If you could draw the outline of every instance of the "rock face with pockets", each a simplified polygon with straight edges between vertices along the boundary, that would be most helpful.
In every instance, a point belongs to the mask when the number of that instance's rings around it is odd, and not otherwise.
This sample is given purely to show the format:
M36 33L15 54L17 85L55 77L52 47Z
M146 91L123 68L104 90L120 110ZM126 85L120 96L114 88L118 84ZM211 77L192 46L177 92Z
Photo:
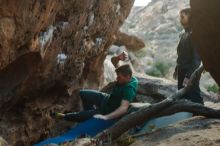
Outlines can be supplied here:
M114 43L116 34L128 15L133 4L134 0L110 0L106 1L98 0L56 0L38 1L22 0L18 1L14 0L1 0L0 3L0 123L0 134L12 145L30 145L38 140L54 133L51 129L56 124L49 116L49 111L62 111L77 110L79 107L79 101L76 96L69 97L66 92L66 89L71 88L74 93L80 87L98 88L103 82L103 63L106 56L107 49ZM61 128L59 131L65 130Z

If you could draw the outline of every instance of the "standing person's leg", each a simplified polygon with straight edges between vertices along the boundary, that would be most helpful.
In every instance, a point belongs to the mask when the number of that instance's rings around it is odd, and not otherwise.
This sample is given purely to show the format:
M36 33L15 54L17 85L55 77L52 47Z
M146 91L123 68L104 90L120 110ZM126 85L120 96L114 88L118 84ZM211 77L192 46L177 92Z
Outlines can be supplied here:
M184 93L183 98L190 100L193 102L195 102L203 104L203 99L201 97L200 92L199 81L195 82L197 83L194 83L190 90L191 91L188 91L185 95ZM183 83L185 76L186 72L187 71L183 69L179 69L178 72L178 89L184 88L183 87Z
M178 71L178 90L182 89L183 87L184 89L183 82L184 81L186 74L186 70L184 69L179 68ZM182 96L182 98L186 99L190 99L188 97L190 96L188 94L190 93L188 92L186 93Z
M185 71L184 70L179 68L178 71L178 90L182 88L183 88L183 83L185 76Z
M201 96L201 91L199 85L199 81L195 82L197 83L194 83L190 90L188 94L189 95L189 99L193 102L200 103L200 104L204 104L203 100Z
M85 90L80 90L79 94L82 100L82 102L84 110L92 110L96 109L94 107L94 105L99 108L101 108L101 107L103 103L109 96L108 94L104 93L94 90L87 90L83 89Z

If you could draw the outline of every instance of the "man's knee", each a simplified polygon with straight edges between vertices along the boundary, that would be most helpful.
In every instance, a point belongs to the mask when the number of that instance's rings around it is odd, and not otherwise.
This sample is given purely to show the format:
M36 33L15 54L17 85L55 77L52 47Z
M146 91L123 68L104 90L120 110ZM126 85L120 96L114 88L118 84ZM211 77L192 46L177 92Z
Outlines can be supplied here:
M79 94L81 98L84 98L89 95L90 91L90 90L83 89L79 91Z
M83 89L79 91L79 95L83 101L86 100L86 101L91 99L95 94L94 93L98 92L94 90L84 89Z
M80 90L79 92L79 96L82 97L84 96L84 90Z

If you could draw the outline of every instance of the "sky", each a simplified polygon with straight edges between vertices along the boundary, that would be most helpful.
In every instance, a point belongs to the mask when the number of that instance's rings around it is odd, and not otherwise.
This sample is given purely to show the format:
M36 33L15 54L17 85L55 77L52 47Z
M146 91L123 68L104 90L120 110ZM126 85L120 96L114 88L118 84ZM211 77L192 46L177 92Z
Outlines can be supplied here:
M145 6L152 0L135 0L135 1L134 5L137 6Z

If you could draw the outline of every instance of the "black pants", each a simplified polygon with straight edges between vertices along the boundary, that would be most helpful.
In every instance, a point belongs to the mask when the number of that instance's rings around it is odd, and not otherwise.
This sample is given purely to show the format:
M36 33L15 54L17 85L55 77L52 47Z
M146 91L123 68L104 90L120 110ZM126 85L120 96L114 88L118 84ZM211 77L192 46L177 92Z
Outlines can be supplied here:
M102 110L106 103L108 99L109 95L105 93L100 92L95 90L81 90L79 93L79 94L81 98L84 110L80 112L67 113L65 116L65 119L69 121L73 121L80 122L87 120L93 117L93 115L98 114L102 114Z
M184 95L183 96L182 98L184 98L192 101L193 102L204 104L203 100L200 94L201 90L200 92L199 81L198 81L196 82L195 82L189 91ZM184 87L183 84L183 83L187 70L183 69L179 69L178 67L178 89L180 89Z

